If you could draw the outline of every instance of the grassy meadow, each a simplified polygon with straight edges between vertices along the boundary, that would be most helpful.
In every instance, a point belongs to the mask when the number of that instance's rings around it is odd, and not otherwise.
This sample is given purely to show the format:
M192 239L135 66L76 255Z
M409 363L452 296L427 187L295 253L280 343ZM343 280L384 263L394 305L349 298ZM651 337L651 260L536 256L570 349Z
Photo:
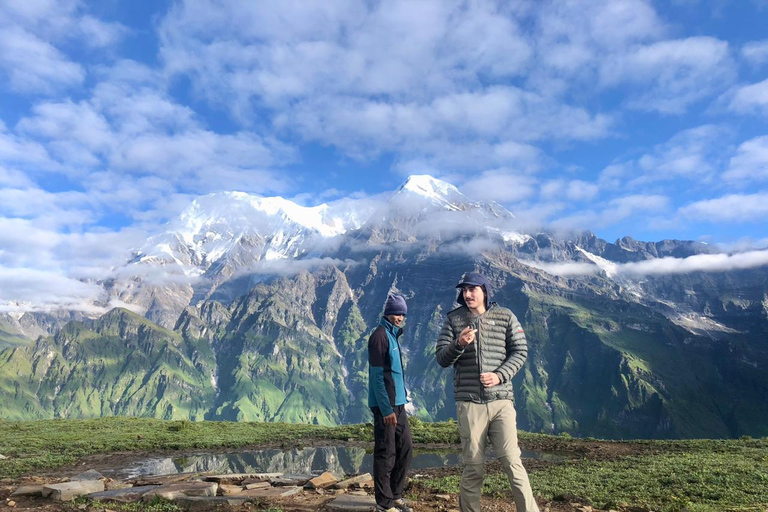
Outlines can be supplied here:
M575 456L565 462L545 465L529 475L535 493L549 500L574 500L604 509L634 507L661 512L716 512L764 511L768 509L768 438L763 439L603 442L520 432L523 445L547 446ZM372 427L367 425L350 425L335 427L277 423L164 421L155 419L112 417L98 419L76 420L0 421L0 453L9 458L0 462L0 478L9 479L74 463L83 456L116 452L217 449L269 444L290 444L313 441L372 441ZM455 423L424 423L412 418L412 430L415 443L435 443L458 444L458 435ZM421 484L440 492L458 492L459 475L424 480ZM487 475L484 492L489 495L508 495L509 487L503 474ZM603 445L618 454L610 457L585 456L582 448L586 443Z

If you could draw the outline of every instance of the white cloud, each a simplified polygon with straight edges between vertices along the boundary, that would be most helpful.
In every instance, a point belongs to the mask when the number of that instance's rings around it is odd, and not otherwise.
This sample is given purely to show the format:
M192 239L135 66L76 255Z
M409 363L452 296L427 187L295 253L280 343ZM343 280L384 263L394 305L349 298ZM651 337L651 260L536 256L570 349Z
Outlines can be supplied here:
M759 66L768 63L768 39L764 40L752 41L743 46L741 52L742 57L754 66Z
M79 84L85 79L85 72L80 65L71 61L52 45L32 34L18 27L7 26L0 29L0 66L9 77L10 85L15 91L24 93L35 92L51 93L60 87L66 87Z
M683 178L701 180L713 176L716 169L723 157L723 143L729 132L722 127L711 125L704 125L698 127L685 130L676 134L668 141L655 147L653 152L644 155L638 159L637 164L643 174L632 181L629 185L634 186L640 183L661 180L672 180Z
M768 79L761 82L738 88L734 93L729 105L729 108L733 111L744 114L759 114L768 115Z
M20 310L53 311L61 309L71 311L91 311L95 308L87 304L93 301L103 292L98 285L85 283L62 275L56 272L37 270L29 268L9 268L0 266L0 311L16 311ZM21 307L19 303L29 303Z
M768 266L768 251L763 250L732 254L708 254L696 255L684 258L667 257L613 265L614 272L623 275L643 276L648 275L664 275L697 272L722 272ZM527 265L541 269L551 274L566 277L584 275L594 275L600 270L598 266L590 263L553 263L534 261L521 261Z
M696 255L685 258L673 258L669 257L624 264L618 267L619 272L627 274L644 275L673 274L696 272L721 272L760 267L768 265L768 251L751 251L749 252L730 255L726 254L708 254Z
M604 86L624 84L643 86L642 91L629 101L629 106L641 110L654 110L668 114L679 114L684 112L691 104L723 89L731 83L735 76L735 66L729 51L728 43L711 37L693 37L685 39L661 41L651 44L634 48L626 55L610 55L602 64L600 74L601 80Z
M476 177L472 177L462 185L461 190L469 197L477 200L488 201L495 201L500 203L509 204L534 196L536 180L532 178L502 169L498 170L486 171Z
M214 3L192 0L175 5L161 24L162 54L168 72L190 75L199 95L233 109L235 118L248 127L253 125L251 112L266 113L281 132L340 148L345 155L362 159L375 158L385 152L394 152L402 169L420 166L482 169L516 165L517 155L505 156L504 152L516 145L543 140L594 140L609 136L614 120L609 113L595 114L533 88L511 86L508 79L530 72L538 42L522 29L550 10L520 4L462 3L435 1L417 3L401 1L367 5L354 2L330 2L296 11L294 3L244 6L230 2ZM594 35L608 46L618 39L632 39L623 32L645 32L645 21L654 13L645 2L625 1L614 7L593 9L598 16ZM491 147L491 155L480 161L468 158L459 164L458 152L446 159L444 150L458 145L471 148ZM632 30L616 31L610 20L633 21Z
M728 223L763 222L768 215L768 192L759 192L754 194L732 194L713 199L698 201L692 203L680 209L680 213L686 217L698 221Z
M616 225L629 218L643 218L643 224L647 226L656 222L657 217L662 217L668 212L670 205L669 197L658 194L633 194L613 199L602 205L601 210L593 209L580 211L552 220L551 224L555 229L562 230L596 229Z
M542 185L541 190L541 195L546 199L565 199L578 202L585 201L589 201L595 198L599 192L599 186L582 180L573 180L558 179L551 180Z
M728 169L723 175L724 180L732 182L759 182L768 180L768 136L761 136L746 141L740 145L736 154L731 158Z
M0 187L23 188L28 188L33 186L32 180L24 173L15 169L7 168L0 166Z
M89 207L90 199L86 194L71 191L56 193L50 193L38 188L1 188L0 193L0 214L21 218L34 218L38 226L50 229L56 229L64 227L77 226L87 223L93 219L93 213Z

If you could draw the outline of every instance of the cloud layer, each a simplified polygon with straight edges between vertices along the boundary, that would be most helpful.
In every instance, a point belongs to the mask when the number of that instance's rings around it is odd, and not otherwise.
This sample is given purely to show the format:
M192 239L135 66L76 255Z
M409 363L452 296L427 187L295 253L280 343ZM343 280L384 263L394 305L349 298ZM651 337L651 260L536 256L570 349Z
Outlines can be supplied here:
M625 234L639 239L686 238L733 243L742 239L763 240L768 187L768 39L748 28L767 11L754 1L737 10L715 9L709 1L663 3L646 0L544 0L540 2L443 0L374 2L331 0L324 2L253 2L185 0L133 10L110 4L92 5L76 0L0 3L0 228L0 271L29 276L29 290L40 272L75 280L119 259L199 195L231 190L299 198L306 206L341 197L369 197L395 188L407 174L429 173L452 182L471 198L499 202L515 213L519 229L592 229L609 241ZM75 250L86 239L92 252Z

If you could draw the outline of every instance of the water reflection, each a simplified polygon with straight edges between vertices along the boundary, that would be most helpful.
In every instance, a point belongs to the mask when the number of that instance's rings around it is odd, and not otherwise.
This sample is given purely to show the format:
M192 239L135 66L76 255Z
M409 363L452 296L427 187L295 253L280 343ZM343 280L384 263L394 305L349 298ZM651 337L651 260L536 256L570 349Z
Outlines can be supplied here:
M372 472L373 463L372 454L361 447L329 447L296 448L287 450L275 449L213 454L196 454L178 457L144 459L131 467L116 471L121 477L130 478L143 475L153 475L198 472L237 473L250 473L275 472L287 474L319 474L325 471L329 471L337 475L351 475ZM410 470L460 465L461 461L460 453L451 451L435 452L415 451ZM523 450L523 457L550 460L561 460L562 456ZM489 458L494 458L493 453L489 451Z

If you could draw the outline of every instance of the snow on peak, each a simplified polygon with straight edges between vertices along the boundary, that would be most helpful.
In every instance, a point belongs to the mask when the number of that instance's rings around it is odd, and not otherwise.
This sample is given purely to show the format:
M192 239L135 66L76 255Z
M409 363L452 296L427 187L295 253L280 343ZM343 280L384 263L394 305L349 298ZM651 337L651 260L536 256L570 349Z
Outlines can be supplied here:
M346 232L350 227L343 215L336 215L326 203L311 207L302 206L282 197L263 197L240 192L224 192L212 194L195 199L190 206L179 218L177 223L172 228L186 238L197 235L215 225L220 228L226 226L231 232L253 231L269 233L280 225L291 224L316 232L324 237L332 237Z
M434 199L445 200L451 197L459 196L463 196L459 190L451 184L440 180L428 175L411 175L397 192L405 190Z

